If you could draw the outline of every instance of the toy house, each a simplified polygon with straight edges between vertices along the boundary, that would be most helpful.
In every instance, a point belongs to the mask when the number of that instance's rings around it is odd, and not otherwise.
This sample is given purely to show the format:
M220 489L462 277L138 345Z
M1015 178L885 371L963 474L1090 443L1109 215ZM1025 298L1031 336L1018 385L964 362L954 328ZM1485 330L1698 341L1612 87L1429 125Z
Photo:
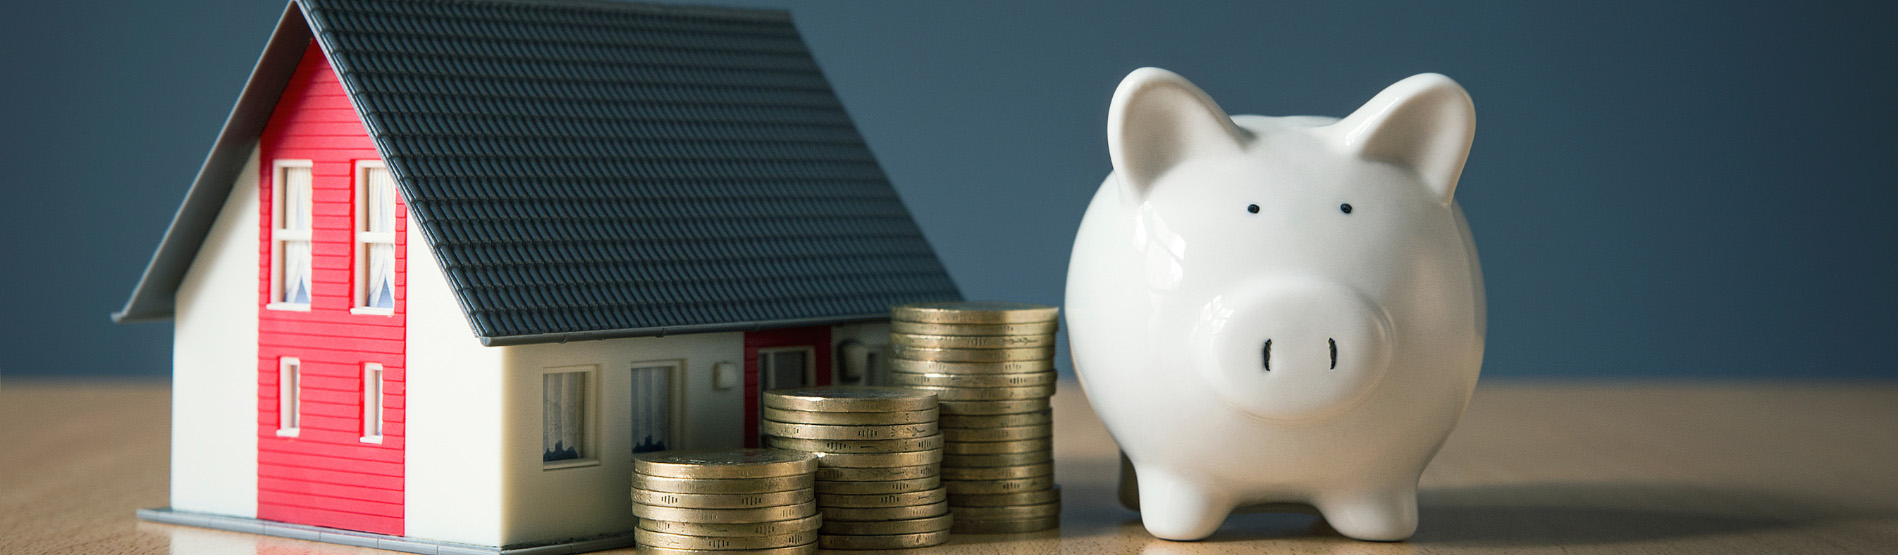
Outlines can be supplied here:
M170 508L140 511L146 519L420 552L594 549L630 545L629 457L644 450L756 445L759 390L779 387L871 381L886 337L889 305L960 297L783 12L578 1L296 0L290 3L178 213L118 321L175 321Z

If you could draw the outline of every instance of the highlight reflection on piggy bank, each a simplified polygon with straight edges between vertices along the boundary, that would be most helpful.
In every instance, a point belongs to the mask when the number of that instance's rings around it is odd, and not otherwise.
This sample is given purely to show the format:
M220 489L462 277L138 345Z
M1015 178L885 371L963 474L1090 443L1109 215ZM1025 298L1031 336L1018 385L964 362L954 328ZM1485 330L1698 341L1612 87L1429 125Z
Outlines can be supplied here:
M1368 540L1402 540L1418 525L1415 493L1420 473L1455 426L1479 376L1485 333L1484 294L1476 251L1453 194L1473 137L1474 111L1467 92L1444 75L1426 74L1400 80L1347 118L1228 116L1203 91L1174 73L1146 67L1129 74L1114 95L1108 119L1109 150L1114 169L1096 193L1078 232L1069 270L1066 305L1072 355L1082 386L1137 474L1138 504L1146 528L1160 539L1193 540L1207 537L1237 508L1276 503L1309 503L1345 536Z

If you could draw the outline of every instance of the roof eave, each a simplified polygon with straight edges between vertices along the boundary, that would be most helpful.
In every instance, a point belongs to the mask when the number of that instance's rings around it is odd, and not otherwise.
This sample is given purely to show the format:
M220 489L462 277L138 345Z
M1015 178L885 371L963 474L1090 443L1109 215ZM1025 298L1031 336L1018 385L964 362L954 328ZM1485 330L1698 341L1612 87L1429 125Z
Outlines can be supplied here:
M876 313L813 318L675 326L577 332L484 337L480 338L483 345L494 347L638 337L660 337L675 335L723 332L744 332L783 328L848 324L889 320L889 313Z
M125 323L168 320L174 316L176 293L248 158L311 38L310 31L298 3L288 2L285 10L202 166L148 265L123 309L111 315L114 322Z

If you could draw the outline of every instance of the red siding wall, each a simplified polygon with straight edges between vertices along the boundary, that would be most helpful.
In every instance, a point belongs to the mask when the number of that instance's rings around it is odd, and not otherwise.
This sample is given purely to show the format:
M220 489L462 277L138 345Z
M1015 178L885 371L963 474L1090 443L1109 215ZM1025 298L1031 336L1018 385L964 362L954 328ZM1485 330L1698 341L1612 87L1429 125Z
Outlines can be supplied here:
M758 353L760 349L782 347L813 347L814 386L826 386L831 384L833 372L832 361L831 329L828 325L812 327L786 328L748 332L744 334L744 397L746 414L744 418L744 446L752 448L760 447L759 425L760 411L760 383Z
M380 159L325 56L313 44L306 52L261 138L262 212L258 301L260 313L258 378L258 518L393 535L403 535L406 282L406 206L398 199L395 214L396 268L393 315L351 315L355 279L355 162ZM267 309L271 295L273 159L312 160L313 168L312 302L308 312ZM279 359L296 356L301 362L301 424L297 437L279 437ZM380 444L362 442L363 364L372 362L383 365L384 438Z

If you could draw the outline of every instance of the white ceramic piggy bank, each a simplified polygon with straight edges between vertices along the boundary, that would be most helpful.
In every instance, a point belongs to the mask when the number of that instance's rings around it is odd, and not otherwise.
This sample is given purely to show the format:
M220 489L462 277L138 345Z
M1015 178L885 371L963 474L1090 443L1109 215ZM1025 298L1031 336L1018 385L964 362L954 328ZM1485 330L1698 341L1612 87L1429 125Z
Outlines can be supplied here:
M1069 268L1066 305L1073 360L1084 389L1138 476L1138 505L1146 528L1160 539L1193 540L1210 536L1236 508L1279 503L1309 504L1343 535L1364 540L1405 540L1418 524L1415 492L1421 472L1456 424L1478 380L1486 328L1483 286L1471 235L1453 196L1473 135L1474 111L1467 92L1444 75L1423 74L1395 83L1347 118L1228 116L1200 89L1172 72L1146 67L1129 74L1112 98L1107 139L1114 169L1093 198L1079 230Z

